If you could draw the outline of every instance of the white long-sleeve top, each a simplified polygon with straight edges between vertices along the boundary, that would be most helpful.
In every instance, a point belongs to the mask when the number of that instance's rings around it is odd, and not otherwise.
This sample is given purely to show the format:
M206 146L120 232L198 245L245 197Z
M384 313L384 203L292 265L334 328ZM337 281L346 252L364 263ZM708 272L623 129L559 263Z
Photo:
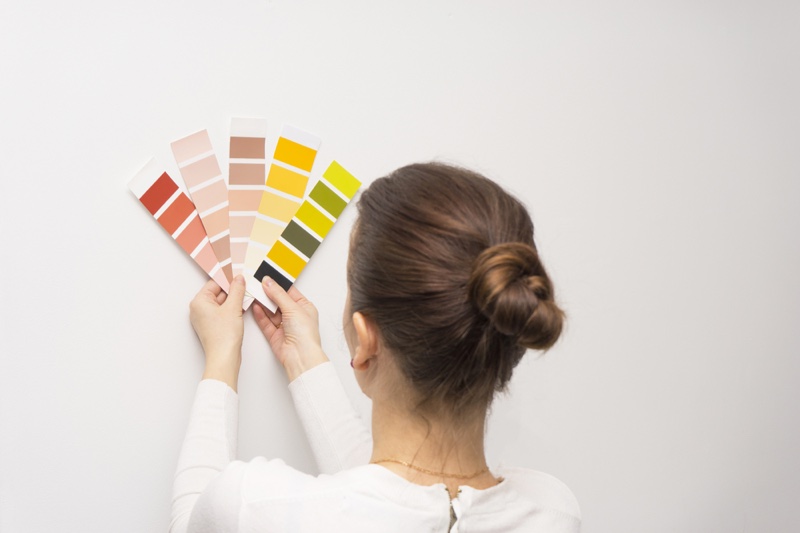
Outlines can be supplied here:
M425 486L414 484L381 466L368 463L371 453L371 436L351 406L332 364L326 362L304 373L289 385L297 411L307 435L321 474L312 476L293 469L279 459L256 458L248 462L235 460L237 442L238 396L227 384L214 380L202 380L198 386L174 480L170 533L241 532L398 532L529 532L578 533L581 521L579 507L573 494L562 482L547 474L524 468L499 468L491 471L505 480L495 486L481 491L464 485L452 502L444 484ZM455 514L456 520L451 529L451 512Z

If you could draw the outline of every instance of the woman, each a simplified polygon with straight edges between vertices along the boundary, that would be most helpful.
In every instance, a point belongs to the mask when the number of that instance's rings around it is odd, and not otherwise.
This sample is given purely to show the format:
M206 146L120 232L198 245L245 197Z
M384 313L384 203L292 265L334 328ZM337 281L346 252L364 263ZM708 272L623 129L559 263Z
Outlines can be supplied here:
M358 201L359 217L352 232L347 277L349 293L344 312L344 328L354 374L362 391L372 399L372 432L367 432L351 408L331 363L321 349L316 309L294 286L287 293L268 277L263 280L265 292L280 308L275 314L256 305L255 319L287 373L293 398L322 475L315 477L296 471L279 460L236 461L237 381L241 356L243 279L236 279L228 296L211 280L191 303L191 320L206 353L206 368L197 391L175 479L171 532L224 531L470 532L521 531L578 532L581 514L570 489L551 476L522 468L488 469L483 450L487 410L496 391L503 390L527 348L544 350L552 346L561 334L563 314L553 300L553 287L536 253L531 220L523 205L491 181L470 171L441 164L418 164L404 167L372 183Z

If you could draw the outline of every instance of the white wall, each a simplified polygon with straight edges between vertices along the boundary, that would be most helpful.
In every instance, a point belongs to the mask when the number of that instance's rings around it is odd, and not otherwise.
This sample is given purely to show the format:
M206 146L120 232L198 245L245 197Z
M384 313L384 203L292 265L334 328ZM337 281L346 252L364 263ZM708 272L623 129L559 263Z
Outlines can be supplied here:
M324 158L337 157L367 182L407 162L438 158L477 168L517 193L532 210L542 252L570 318L564 341L541 360L532 355L519 368L509 397L496 403L489 436L491 460L539 468L568 482L582 504L585 532L787 532L800 530L800 430L800 337L793 325L800 316L800 150L800 11L796 2L513 2L431 1L91 2L4 2L0 8L0 213L2 217L2 365L0 369L0 532L9 533L64 531L158 532L167 529L172 473L203 356L188 321L187 305L205 276L160 229L125 188L130 178L152 154L169 160L168 141L207 126L222 150L230 116L264 116L275 134L284 120L322 136ZM315 469L279 370L248 316L241 384L240 456L280 456L299 469ZM350 209L298 283L320 309L325 344L360 411L369 412L350 375L340 327L347 234L355 213Z

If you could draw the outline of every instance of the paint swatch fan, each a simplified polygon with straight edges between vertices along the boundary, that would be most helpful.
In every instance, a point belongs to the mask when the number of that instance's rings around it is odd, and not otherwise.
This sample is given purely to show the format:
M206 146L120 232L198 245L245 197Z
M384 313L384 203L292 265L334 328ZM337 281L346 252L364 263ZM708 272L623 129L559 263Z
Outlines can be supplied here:
M266 156L266 121L261 119L232 118L230 131L228 181L221 169L207 130L200 131L171 143L172 152L185 185L185 192L155 159L147 163L129 183L129 188L156 220L197 264L227 292L234 276L244 274L248 292L243 308L248 308L254 298L273 311L277 308L262 290L261 281L267 275L288 291L362 184L335 160L329 163L307 195L308 184L317 167L316 161L321 141L316 136L292 126L284 126L269 161Z

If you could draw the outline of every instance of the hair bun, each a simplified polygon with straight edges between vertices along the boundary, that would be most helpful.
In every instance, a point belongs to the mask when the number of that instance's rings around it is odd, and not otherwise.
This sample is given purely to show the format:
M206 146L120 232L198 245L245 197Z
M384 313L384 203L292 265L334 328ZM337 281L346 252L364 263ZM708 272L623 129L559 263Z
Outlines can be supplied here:
M529 244L517 242L499 244L485 249L475 260L468 285L469 294L473 303L499 333L515 338L516 343L527 348L546 349L553 345L561 333L564 315L553 299L553 287L539 259L536 249Z

